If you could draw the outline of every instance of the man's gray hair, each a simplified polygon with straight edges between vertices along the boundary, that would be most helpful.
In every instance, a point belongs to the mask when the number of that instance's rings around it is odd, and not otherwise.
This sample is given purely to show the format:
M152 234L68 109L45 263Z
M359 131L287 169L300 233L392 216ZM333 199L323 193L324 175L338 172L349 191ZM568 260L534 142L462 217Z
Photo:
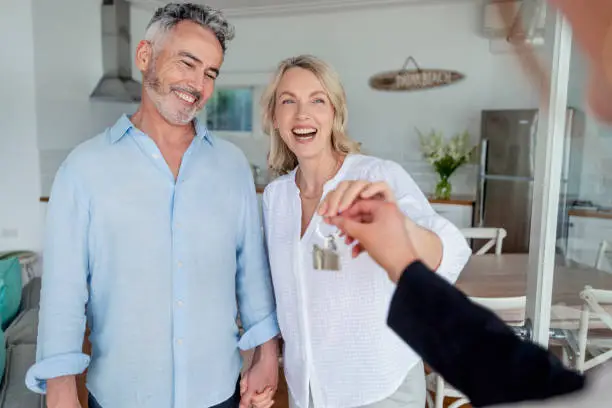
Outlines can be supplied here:
M234 38L234 28L226 19L222 12L209 6L205 5L190 3L170 3L157 9L149 23L146 30L145 39L153 44L174 28L180 21L191 21L211 30L213 32L220 43L225 54L227 43Z

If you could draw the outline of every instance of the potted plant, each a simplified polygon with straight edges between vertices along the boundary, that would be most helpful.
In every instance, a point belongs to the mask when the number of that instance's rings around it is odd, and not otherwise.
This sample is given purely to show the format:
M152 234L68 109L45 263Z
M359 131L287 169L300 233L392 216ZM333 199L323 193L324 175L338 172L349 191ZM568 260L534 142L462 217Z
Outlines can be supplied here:
M424 135L417 129L419 135L422 153L424 158L431 164L438 175L439 179L435 191L435 198L443 200L449 200L452 192L452 186L449 180L452 174L462 165L469 162L476 147L470 144L470 134L466 131L456 134L446 144L442 132L432 130L429 134Z

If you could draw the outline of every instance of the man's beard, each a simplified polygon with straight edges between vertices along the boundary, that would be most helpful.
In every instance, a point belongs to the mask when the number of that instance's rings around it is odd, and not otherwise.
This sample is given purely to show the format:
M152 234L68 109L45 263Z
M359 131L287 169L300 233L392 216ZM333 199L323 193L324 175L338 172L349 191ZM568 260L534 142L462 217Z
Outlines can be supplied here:
M143 80L146 92L153 102L161 116L165 118L170 123L176 125L185 125L191 122L201 108L199 103L202 97L201 93L190 88L176 87L171 87L166 93L155 71L154 63L145 74ZM197 99L191 107L179 109L172 107L171 94L173 90L189 93Z

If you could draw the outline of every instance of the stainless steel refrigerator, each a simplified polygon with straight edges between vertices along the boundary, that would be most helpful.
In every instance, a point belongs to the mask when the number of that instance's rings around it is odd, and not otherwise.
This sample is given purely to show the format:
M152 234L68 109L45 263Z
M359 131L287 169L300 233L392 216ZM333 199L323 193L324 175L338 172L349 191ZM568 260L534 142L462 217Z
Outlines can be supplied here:
M534 175L538 120L538 110L486 110L482 112L480 154L477 195L474 211L474 227L504 227L508 234L503 243L503 253L527 253L529 249ZM560 176L562 181L559 220L559 234L563 234L562 227L567 224L567 213L565 206L573 193L578 194L581 163L578 160L581 155L575 154L573 145L583 134L584 121L582 113L570 108L567 113L565 139L566 143L563 170ZM481 241L473 240L472 245L475 251L485 243Z

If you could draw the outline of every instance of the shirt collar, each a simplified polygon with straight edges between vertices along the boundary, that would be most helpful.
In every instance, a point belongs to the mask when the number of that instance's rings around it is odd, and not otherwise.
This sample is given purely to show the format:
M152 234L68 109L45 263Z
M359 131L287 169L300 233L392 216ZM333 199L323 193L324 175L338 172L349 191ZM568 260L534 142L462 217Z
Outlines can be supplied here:
M135 128L133 124L127 115L123 114L111 128L110 131L110 139L111 143L115 143L128 133L130 129ZM213 138L212 136L206 127L198 118L194 118L194 126L196 133L196 138L199 138L201 140L205 140L211 145L213 145Z
M196 117L195 119L194 117L194 126L196 133L196 137L200 138L202 140L206 140L212 147L213 143L213 138L206 126Z
M115 143L118 141L134 126L126 114L123 114L117 121L110 129L110 139L111 143Z

